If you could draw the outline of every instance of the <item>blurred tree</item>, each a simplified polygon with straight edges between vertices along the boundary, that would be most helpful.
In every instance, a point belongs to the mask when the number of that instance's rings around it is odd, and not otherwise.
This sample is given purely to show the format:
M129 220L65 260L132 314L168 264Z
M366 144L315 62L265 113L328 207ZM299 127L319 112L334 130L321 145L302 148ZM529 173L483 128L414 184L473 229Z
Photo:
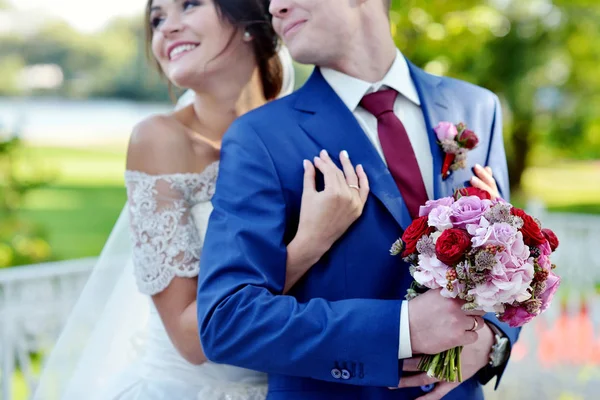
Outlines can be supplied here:
M0 95L10 96L13 95L18 95L21 91L18 85L18 77L20 72L25 65L24 59L16 55L12 55L0 58Z
M34 263L48 260L51 256L51 249L45 238L45 232L40 226L19 218L17 211L24 201L27 194L35 189L46 185L49 181L48 177L42 176L39 172L24 174L19 172L19 150L21 146L21 142L16 134L12 134L6 130L0 128L0 219L1 223L0 228L0 268L16 265Z
M93 89L93 93L105 97L114 97L138 100L169 101L169 92L165 81L161 78L152 61L147 59L145 48L145 36L142 17L122 18L114 20L99 37L105 42L111 43L111 46L106 46L107 52L106 56L113 58L112 62L104 66L96 75L96 84ZM121 58L117 61L112 54L114 48L120 50Z
M50 21L30 36L6 35L0 37L0 72L5 72L0 80L0 94L14 94L19 69L24 65L53 64L60 66L64 81L60 88L49 90L35 90L27 94L39 95L47 93L79 98L94 97L115 97L135 100L158 101L169 101L167 86L145 59L142 18L117 18L102 31L94 34L83 34L75 30L65 22L60 20Z
M570 1L531 0L526 2L511 0L492 0L485 2L473 0L433 0L425 2L415 0L399 1L394 0L391 19L397 44L410 59L430 72L460 78L490 89L501 97L506 115L505 129L511 179L514 189L520 186L522 174L532 155L543 157L544 146L552 142L563 156L600 157L600 139L596 139L600 127L597 116L600 76L595 71L600 60L600 3L588 0Z

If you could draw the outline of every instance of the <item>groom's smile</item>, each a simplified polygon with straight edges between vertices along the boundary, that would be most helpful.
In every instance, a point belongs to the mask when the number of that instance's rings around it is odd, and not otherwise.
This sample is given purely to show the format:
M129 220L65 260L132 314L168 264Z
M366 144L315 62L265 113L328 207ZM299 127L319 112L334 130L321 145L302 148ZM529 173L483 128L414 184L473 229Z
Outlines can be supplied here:
M289 23L284 27L282 31L282 35L285 40L289 40L291 35L293 35L300 30L301 30L304 25L307 21L308 20L300 20L298 21Z

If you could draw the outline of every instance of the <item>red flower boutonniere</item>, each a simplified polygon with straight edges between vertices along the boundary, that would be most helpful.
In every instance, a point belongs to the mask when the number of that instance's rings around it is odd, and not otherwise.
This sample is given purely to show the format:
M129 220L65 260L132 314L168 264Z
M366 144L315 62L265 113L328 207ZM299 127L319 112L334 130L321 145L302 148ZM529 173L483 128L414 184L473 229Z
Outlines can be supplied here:
M442 179L447 179L451 171L455 171L466 167L467 152L477 146L479 142L477 135L472 131L468 129L464 123L460 123L455 125L449 122L444 122L439 123L434 130L436 134L439 144L442 148L445 154L444 161L442 167Z

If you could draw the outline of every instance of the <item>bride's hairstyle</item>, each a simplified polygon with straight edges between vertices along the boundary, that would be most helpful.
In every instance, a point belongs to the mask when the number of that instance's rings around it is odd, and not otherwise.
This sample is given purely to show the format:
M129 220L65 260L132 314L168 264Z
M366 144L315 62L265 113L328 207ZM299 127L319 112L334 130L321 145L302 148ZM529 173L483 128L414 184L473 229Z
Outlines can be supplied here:
M270 0L212 0L219 16L238 30L247 31L252 37L252 43L256 60L258 65L264 95L267 100L275 99L281 92L283 81L283 70L281 62L277 54L279 39L272 26L271 22L272 18L268 11ZM153 32L150 20L151 9L153 0L148 0L146 8L145 28L146 34L146 47L147 55L153 60L151 46Z

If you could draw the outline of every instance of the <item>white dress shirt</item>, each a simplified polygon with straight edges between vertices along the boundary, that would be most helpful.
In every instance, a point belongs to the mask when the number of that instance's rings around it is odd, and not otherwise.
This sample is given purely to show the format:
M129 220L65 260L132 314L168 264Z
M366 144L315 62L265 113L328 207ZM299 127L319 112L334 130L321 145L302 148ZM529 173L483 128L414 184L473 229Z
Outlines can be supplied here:
M429 145L426 126L417 91L411 77L407 62L401 53L397 51L396 57L390 69L381 82L372 83L366 82L331 69L322 68L321 72L324 78L353 114L362 128L385 163L385 159L377 131L377 118L358 104L366 94L389 88L396 90L399 94L396 99L394 106L394 113L402 122L407 132L412 147L415 153L420 171L423 178L428 198L433 199L433 159ZM412 350L410 338L408 307L407 301L403 301L401 311L399 350L398 359L412 358Z

